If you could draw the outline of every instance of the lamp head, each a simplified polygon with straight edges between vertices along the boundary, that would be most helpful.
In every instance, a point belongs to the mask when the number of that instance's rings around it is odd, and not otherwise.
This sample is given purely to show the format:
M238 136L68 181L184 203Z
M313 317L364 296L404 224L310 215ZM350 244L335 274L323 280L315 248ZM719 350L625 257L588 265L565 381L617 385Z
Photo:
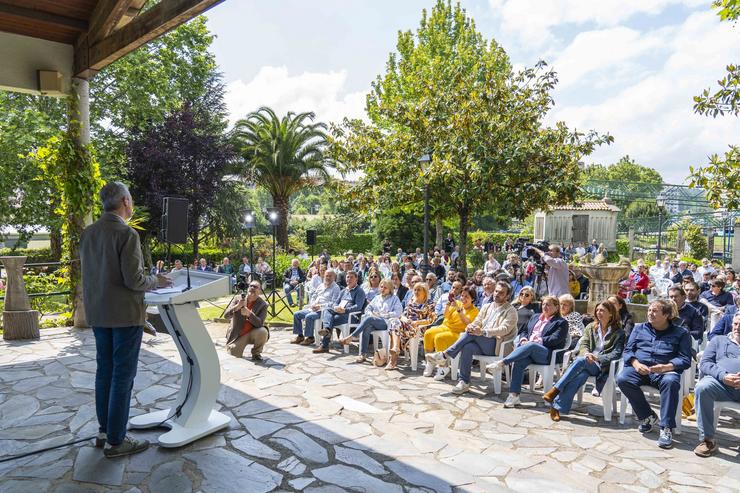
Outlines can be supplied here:
M280 216L279 209L274 207L270 207L272 208L267 208L267 218L271 225L276 226L280 224Z
M255 227L255 217L254 213L251 209L244 211L244 225L246 229L251 229Z

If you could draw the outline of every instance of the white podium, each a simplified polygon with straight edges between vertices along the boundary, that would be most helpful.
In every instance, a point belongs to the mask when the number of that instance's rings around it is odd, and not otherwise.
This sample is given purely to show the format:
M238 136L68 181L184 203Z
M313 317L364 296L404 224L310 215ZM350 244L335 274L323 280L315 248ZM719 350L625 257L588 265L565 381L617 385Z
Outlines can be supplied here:
M230 294L230 280L228 275L190 271L190 289L183 291L187 286L186 270L171 274L174 286L146 293L144 302L158 307L162 320L177 346L182 362L182 380L176 403L172 408L137 416L130 420L130 428L137 429L163 426L171 429L157 439L162 447L180 447L225 427L231 422L229 417L213 409L220 387L220 364L214 345L196 309L196 301L223 296Z

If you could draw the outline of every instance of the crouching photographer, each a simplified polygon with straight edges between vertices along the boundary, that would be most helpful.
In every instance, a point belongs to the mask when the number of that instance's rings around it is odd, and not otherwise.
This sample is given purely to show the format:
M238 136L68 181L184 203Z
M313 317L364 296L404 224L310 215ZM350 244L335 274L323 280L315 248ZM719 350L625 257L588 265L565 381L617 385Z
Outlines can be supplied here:
M241 296L235 296L225 312L225 317L231 320L231 326L226 335L226 349L233 356L241 358L247 345L252 344L252 360L257 361L263 360L261 354L264 346L269 338L269 332L264 326L268 305L259 295L261 287L259 281L253 280L245 287L242 283L238 286L241 291Z

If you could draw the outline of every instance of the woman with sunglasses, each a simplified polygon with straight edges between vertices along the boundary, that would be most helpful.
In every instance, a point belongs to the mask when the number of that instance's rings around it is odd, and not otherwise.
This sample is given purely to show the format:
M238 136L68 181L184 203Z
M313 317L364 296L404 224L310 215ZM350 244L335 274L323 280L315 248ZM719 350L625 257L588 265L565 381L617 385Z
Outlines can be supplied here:
M365 293L366 297L367 303L370 303L375 296L381 292L379 288L381 279L380 273L376 270L370 269L366 281L363 285L362 288Z
M349 345L353 337L360 336L360 351L356 362L359 363L366 361L369 356L369 344L371 333L376 330L388 330L389 326L393 320L399 318L403 311L400 300L392 293L393 286L390 280L385 279L380 282L380 292L366 308L359 325L349 336L340 340L340 344L344 346Z
M403 313L400 318L391 322L389 330L390 336L390 341L389 360L385 370L391 370L396 368L398 357L401 350L408 352L408 346L410 341L424 330L434 321L435 317L434 305L430 297L427 285L423 282L418 282L413 287L413 293L405 308Z
M408 288L402 284L401 274L398 272L393 272L390 279L391 280L393 289L392 288L392 293L398 297L399 301L402 301L408 291Z
M534 289L528 286L526 286L521 289L517 298L512 304L517 311L517 326L518 332L521 332L527 325L535 312L533 304L534 300Z

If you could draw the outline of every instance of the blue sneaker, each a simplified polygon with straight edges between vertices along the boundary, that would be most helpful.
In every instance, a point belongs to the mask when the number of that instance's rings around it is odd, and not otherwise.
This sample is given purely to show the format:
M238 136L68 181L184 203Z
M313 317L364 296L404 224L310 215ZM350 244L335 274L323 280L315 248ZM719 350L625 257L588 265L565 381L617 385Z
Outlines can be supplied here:
M647 433L651 431L653 426L659 422L658 417L652 413L651 415L641 421L638 429L640 433Z
M669 428L661 428L660 435L657 443L659 447L664 449L668 449L672 447L672 430Z

